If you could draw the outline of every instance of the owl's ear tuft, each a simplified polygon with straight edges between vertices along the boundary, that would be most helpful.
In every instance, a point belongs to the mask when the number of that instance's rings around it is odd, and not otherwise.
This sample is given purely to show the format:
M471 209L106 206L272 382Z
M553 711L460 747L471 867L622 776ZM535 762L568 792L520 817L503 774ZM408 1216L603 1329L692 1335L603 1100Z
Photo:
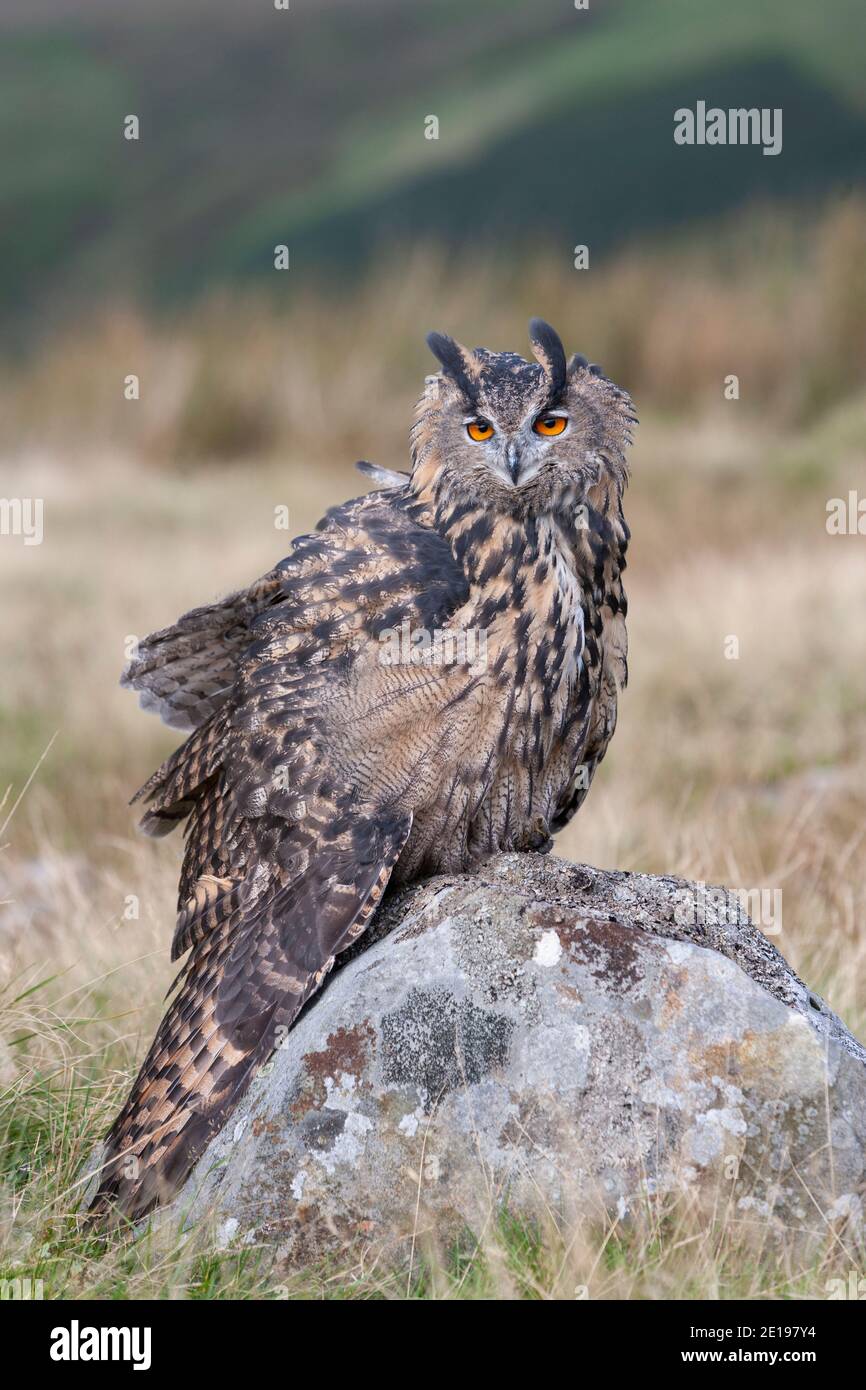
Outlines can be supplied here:
M478 388L471 354L450 336L435 332L427 334L426 342L431 351L441 364L444 371L456 384L471 404L477 400Z
M564 349L559 336L549 324L540 318L533 318L529 325L529 335L534 355L544 370L548 385L547 406L553 406L558 404L565 389L567 373Z

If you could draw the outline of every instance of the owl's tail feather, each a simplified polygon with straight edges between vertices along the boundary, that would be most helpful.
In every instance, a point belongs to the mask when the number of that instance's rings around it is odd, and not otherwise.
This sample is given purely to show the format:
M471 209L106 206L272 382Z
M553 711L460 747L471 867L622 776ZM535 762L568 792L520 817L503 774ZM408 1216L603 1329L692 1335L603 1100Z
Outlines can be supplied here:
M226 908L220 922L198 940L178 980L174 996L123 1109L108 1134L101 1158L98 1186L89 1204L93 1216L137 1220L173 1196L271 1053L279 1046L304 1004L319 987L339 954L360 935L378 904L411 828L411 817L382 817L375 822L359 821L314 858L300 878L285 885L272 878L262 886L260 874L224 886L220 900Z

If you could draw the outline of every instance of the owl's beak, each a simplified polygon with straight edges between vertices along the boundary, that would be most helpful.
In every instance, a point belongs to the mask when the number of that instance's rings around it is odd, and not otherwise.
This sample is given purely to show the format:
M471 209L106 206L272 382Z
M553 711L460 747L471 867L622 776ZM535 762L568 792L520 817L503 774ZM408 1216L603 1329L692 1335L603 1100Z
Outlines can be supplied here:
M506 455L508 468L512 481L516 487L520 472L521 460L520 451L516 442L512 441L508 443Z

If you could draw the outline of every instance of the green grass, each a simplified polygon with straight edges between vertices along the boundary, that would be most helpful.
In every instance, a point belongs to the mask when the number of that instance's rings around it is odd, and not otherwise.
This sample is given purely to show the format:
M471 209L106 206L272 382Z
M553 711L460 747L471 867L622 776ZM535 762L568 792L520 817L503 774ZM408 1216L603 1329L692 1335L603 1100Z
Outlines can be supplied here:
M444 1250L428 1245L416 1252L411 1266L391 1270L349 1250L340 1261L325 1258L300 1271L286 1272L266 1245L224 1251L207 1225L187 1231L175 1222L105 1237L85 1223L76 1211L81 1162L101 1132L113 1093L103 1085L70 1084L33 1074L27 1087L0 1099L3 1193L15 1207L14 1228L5 1232L0 1253L0 1279L42 1281L45 1299L327 1300L530 1301L621 1298L796 1298L824 1296L826 1280L844 1266L857 1267L859 1252L844 1234L832 1233L823 1247L799 1252L765 1229L732 1220L729 1212L704 1213L681 1198L648 1198L627 1220L589 1221L572 1231L514 1215L506 1204L498 1208L488 1229L481 1236L467 1229Z

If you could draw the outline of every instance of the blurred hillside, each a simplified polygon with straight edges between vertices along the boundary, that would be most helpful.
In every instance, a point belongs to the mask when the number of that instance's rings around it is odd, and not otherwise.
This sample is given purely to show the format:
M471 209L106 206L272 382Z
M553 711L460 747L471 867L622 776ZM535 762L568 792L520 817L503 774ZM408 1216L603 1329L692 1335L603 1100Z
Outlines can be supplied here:
M293 0L289 11L221 0L118 6L105 0L7 0L0 15L0 295L21 327L40 331L65 309L117 292L167 302L222 282L271 272L274 244L290 246L293 273L279 287L290 295L311 272L355 277L373 251L422 239L489 254L585 244L598 256L654 230L705 221L757 199L809 208L816 197L863 181L866 171L866 93L862 75L866 14L862 0L727 0L592 0L589 11L576 11L570 0L430 0L424 5L388 0ZM784 150L768 159L756 148L681 148L672 142L673 111L701 98L721 106L784 107ZM140 116L141 140L124 141L121 124L129 112ZM439 141L424 139L424 119L434 113L440 120Z

